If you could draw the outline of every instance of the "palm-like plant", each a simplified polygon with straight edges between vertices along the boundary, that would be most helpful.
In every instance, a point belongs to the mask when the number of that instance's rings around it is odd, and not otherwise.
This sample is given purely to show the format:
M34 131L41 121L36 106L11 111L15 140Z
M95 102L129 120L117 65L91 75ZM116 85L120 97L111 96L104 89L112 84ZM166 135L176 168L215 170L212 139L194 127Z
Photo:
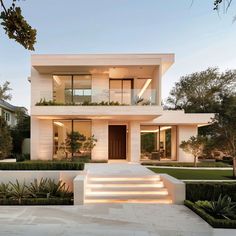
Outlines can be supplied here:
M47 197L65 197L69 195L70 194L69 189L69 188L70 187L66 186L66 183L60 180L56 183L55 180L53 180L49 179L47 183Z
M235 214L236 204L232 202L230 197L226 195L222 197L221 195L220 195L217 201L197 201L196 204L203 209L208 213L213 216L217 218L220 218L229 219Z
M20 206L22 202L22 199L26 198L30 195L28 190L25 184L25 182L21 184L17 179L15 183L10 182L11 191L10 192L10 197L11 199L19 201L18 202Z
M26 186L28 190L30 195L33 197L37 198L38 197L46 197L47 195L47 185L48 179L46 178L41 178L39 182L36 178L33 182L31 182L29 186Z
M2 183L0 185L0 198L7 199L5 198L9 197L11 189L9 183L6 184Z

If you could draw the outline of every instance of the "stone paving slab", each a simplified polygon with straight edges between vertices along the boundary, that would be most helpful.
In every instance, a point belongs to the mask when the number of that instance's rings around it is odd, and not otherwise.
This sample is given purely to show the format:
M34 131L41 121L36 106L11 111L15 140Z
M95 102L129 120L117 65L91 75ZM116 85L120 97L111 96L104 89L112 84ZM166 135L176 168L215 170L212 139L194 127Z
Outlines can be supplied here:
M215 230L194 213L184 206L178 205L138 204L100 204L96 205L72 206L0 206L0 235L15 235L34 236L43 235L47 236L58 235L64 236L77 235L86 236L90 235L97 236L104 236L108 235L117 236L177 236L218 236L222 235L227 236L231 236L236 235L236 230Z

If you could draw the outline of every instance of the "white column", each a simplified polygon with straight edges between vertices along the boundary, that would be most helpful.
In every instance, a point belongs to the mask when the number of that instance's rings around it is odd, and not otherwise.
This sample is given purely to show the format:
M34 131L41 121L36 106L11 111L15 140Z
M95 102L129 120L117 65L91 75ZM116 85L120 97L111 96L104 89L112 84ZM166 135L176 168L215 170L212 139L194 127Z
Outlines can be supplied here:
M141 155L140 148L140 122L135 121L131 121L129 124L128 131L128 161L137 163L140 162L140 153Z
M101 160L107 161L108 159L108 121L106 120L92 120L92 133L97 140L96 146L93 148L92 153L92 160L99 161L103 161Z

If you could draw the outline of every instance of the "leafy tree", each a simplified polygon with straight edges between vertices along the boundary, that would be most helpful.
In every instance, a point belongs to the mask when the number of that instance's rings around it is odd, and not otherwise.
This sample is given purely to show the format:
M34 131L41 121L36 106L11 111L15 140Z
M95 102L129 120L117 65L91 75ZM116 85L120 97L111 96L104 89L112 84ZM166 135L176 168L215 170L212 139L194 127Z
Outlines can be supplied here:
M0 159L2 159L6 158L10 155L12 147L12 139L11 137L9 128L5 120L0 116Z
M6 100L4 101L9 100L12 98L11 94L9 94L9 91L13 90L9 87L10 83L11 82L6 81L3 85L0 85L0 99L2 100Z
M12 152L16 154L21 154L22 152L22 144L24 139L26 138L30 138L30 118L22 109L18 109L16 113L17 117L17 125L11 129L11 133L13 146Z
M216 112L219 108L222 94L228 94L232 92L235 88L236 76L236 71L229 70L224 73L219 73L218 68L208 68L207 70L190 74L185 76L181 77L179 82L175 83L175 87L171 90L170 95L167 100L167 108L176 110L179 109L183 109L187 112L192 113L199 112L203 113Z
M74 153L79 152L81 147L82 147L82 142L86 140L86 137L82 134L81 134L78 132L73 131L73 132L67 134L66 142L66 146L71 153L73 158L74 154Z
M9 39L13 39L20 44L26 49L30 50L34 50L34 46L36 42L36 37L37 33L36 29L32 28L26 20L22 14L21 8L16 6L16 4L17 0L12 0L12 4L7 8L5 5L4 0L0 0L0 6L2 7L2 11L0 13L0 19L1 23L0 23L5 31L6 34L8 35Z
M215 143L215 147L216 145L219 150L226 152L233 157L233 177L236 178L236 94L234 95L223 95L222 100L220 108L214 119L213 118L214 124L212 125L214 133L212 137Z
M197 135L199 136L192 136L186 141L182 141L180 145L180 148L184 150L184 152L188 153L192 155L193 155L194 159L194 165L196 168L197 164L198 157L202 155L204 147L205 139L203 136Z

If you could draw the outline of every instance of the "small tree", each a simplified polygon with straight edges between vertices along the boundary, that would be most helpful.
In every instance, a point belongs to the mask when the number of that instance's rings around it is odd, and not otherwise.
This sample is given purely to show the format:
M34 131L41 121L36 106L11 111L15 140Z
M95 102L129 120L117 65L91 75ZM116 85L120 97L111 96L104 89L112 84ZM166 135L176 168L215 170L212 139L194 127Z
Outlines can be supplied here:
M197 135L199 136L192 136L186 141L182 141L180 145L180 148L184 150L184 152L188 153L192 155L193 155L194 159L194 164L195 168L197 165L197 161L199 156L203 154L203 150L205 141L205 138L201 136Z
M87 138L83 144L83 147L82 147L85 152L91 152L91 151L96 145L97 140L94 136L93 134L92 136Z
M83 142L87 139L86 138L83 134L81 134L78 132L73 131L73 132L67 134L66 142L66 146L71 153L73 158L74 154L74 153L79 152Z
M9 128L5 120L0 116L0 159L2 159L6 158L10 155L12 147L12 139L11 137Z

